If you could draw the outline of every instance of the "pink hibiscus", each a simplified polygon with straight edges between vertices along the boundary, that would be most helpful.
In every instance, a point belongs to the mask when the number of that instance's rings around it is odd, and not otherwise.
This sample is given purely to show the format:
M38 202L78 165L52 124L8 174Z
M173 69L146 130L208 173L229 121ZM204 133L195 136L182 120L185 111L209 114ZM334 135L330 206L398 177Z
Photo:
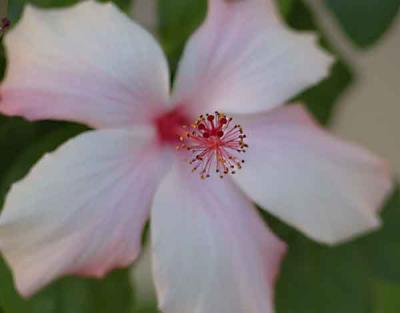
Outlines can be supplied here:
M326 76L332 59L317 47L314 35L290 31L279 19L271 0L209 0L208 15L205 22L189 41L178 70L176 83L171 96L167 63L161 49L149 34L110 4L100 4L90 1L68 9L42 10L28 7L21 21L5 38L9 61L7 75L1 89L0 111L4 114L22 116L30 120L53 119L80 122L96 129L77 136L38 162L24 179L13 186L7 197L0 221L0 250L13 270L17 289L27 297L59 276L75 274L101 277L113 268L130 265L139 255L143 227L150 214L153 269L161 311L168 313L250 313L273 312L273 287L286 246L269 231L253 205L253 201L315 240L331 245L379 226L378 209L392 184L384 162L359 147L347 144L331 136L318 126L299 105L281 106L285 101Z

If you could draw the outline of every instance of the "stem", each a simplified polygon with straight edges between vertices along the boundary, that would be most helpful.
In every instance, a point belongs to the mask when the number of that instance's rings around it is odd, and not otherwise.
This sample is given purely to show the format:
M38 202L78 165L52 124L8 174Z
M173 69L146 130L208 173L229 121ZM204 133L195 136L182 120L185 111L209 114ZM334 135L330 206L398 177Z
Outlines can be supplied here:
M0 0L0 19L4 18L8 16L8 0Z

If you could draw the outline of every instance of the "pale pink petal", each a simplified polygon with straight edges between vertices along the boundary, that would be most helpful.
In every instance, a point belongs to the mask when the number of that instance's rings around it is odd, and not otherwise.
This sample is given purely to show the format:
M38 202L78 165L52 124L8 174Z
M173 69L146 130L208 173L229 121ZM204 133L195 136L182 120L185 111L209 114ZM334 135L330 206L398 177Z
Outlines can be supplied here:
M278 273L280 262L286 246L269 231L250 202L230 180L210 179L204 182L196 175L190 172L190 168L182 164L183 169L176 166L163 182L156 194L151 216L153 260L153 269L160 309L164 313L208 313L212 312L225 313L273 313L273 297L274 283Z
M146 31L136 24L111 4L100 4L93 1L85 1L73 7L62 9L43 10L28 6L21 20L5 39L8 61L8 68L5 80L1 88L0 112L9 115L19 115L31 120L51 119L77 121L95 127L117 127L146 122L168 101L169 87L169 77L167 64L162 51L154 39Z
M13 186L6 199L4 210L0 218L0 250L13 271L17 287L21 294L28 296L51 281L63 275L73 273L100 277L113 268L129 265L137 256L141 247L141 235L144 224L149 214L149 207L156 187L163 172L165 157L147 137L126 130L99 130L83 134L65 144L55 152L45 156L32 170L27 177Z
M226 112L245 113L270 109L280 105L304 89L318 82L326 76L332 59L317 46L315 35L308 33L298 33L287 28L278 16L272 0L209 0L209 9L208 16L205 22L189 41L179 68L175 89L174 102L180 104L185 104L191 107L195 113L219 110Z
M246 163L243 169L235 179L251 198L267 210L291 225L299 229L312 238L325 243L332 244L376 228L380 223L377 213L385 197L391 188L391 180L385 162L359 146L352 145L330 135L313 121L301 106L289 106L263 114L238 116L237 120L242 124L248 138L249 148L245 156Z

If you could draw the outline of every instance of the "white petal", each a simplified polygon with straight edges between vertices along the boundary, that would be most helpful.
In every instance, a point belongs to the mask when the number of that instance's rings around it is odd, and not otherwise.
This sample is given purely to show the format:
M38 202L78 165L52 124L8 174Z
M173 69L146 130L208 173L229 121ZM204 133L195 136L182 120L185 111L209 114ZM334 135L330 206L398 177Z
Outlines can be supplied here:
M243 169L235 179L253 200L284 221L296 227L315 240L331 244L347 239L378 227L380 223L377 212L391 187L391 179L385 162L360 147L342 141L330 135L316 124L308 115L301 106L292 106L279 109L266 114L246 116L238 116L238 120L242 125L248 137L249 149L245 157L246 163Z
M28 6L19 24L6 35L5 42L8 58L8 67L6 77L1 89L0 112L9 115L19 115L31 120L51 119L77 121L95 127L116 127L146 122L169 101L169 77L167 64L162 51L154 39L146 31L136 24L111 4L100 4L93 1L85 1L71 8L44 10Z
M189 41L179 68L175 89L174 102L191 106L194 113L213 111L217 109L226 112L247 113L269 109L281 105L304 89L317 83L327 75L332 59L317 46L315 36L308 33L299 33L288 29L278 17L272 0L209 0L209 9L208 16L205 22Z
M32 170L27 177L13 186L6 199L4 210L0 218L0 250L13 271L18 289L23 295L28 296L54 279L63 275L73 273L92 276L101 276L113 268L127 265L135 259L140 251L142 228L148 216L150 203L162 172L164 157L155 145L151 144L149 138L130 131L118 130L100 130L82 134L66 143L55 152L44 157Z
M273 313L273 296L274 284L285 249L285 245L267 229L252 205L229 179L223 180L216 178L201 182L198 176L191 173L189 167L181 168L177 167L168 175L157 192L152 211L152 225L153 270L161 311L165 313L208 313L212 312L225 313Z

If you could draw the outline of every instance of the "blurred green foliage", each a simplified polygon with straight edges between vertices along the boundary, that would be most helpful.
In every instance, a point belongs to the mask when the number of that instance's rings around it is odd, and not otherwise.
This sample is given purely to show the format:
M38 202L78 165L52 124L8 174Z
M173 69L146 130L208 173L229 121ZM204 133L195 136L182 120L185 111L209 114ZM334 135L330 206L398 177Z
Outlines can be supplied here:
M333 248L319 245L297 234L289 241L289 252L283 264L281 275L277 288L276 297L278 312L317 313L345 312L358 313L372 312L373 305L372 278L369 274L366 261L356 247L356 243L343 245Z
M265 219L277 234L289 244L289 252L283 264L276 292L277 313L400 313L400 228L400 191L396 190L385 207L382 214L384 225L379 231L334 248L320 245L310 240L266 213L262 213ZM134 294L129 281L128 270L116 270L103 280L68 277L54 283L29 300L24 300L16 293L9 268L0 259L0 312L9 313L102 313L120 312L150 313L156 310L143 308L138 311L133 309ZM36 161L45 153L53 150L68 139L85 130L83 126L69 123L49 122L31 123L18 118L0 117L0 205L11 184L25 175ZM303 101L318 120L324 124L329 122L339 97L354 81L352 71L329 44L313 21L313 16L301 0L277 0L282 16L291 27L301 30L311 30L319 34L322 44L338 57L329 78L294 99ZM174 73L188 37L204 19L206 10L206 0L158 0L159 37ZM390 0L326 0L354 41L363 46L374 42L389 25L398 6L398 1ZM70 5L79 0L11 0L10 5L10 20L15 23L20 16L26 2L43 7L56 7ZM116 4L127 13L130 8L131 0L114 0ZM0 50L0 75L4 70L5 61L3 50ZM378 9L371 10L372 5L379 5ZM367 2L369 10L365 13Z
M23 11L24 5L30 4L38 7L47 8L57 8L69 6L74 5L82 0L10 0L9 3L9 18L12 23L17 22L21 15ZM118 6L122 10L128 13L130 8L133 3L133 0L96 0L99 2L112 2Z
M286 21L292 28L303 31L310 31L317 32L320 37L320 42L323 47L336 57L336 61L332 67L329 77L315 86L307 90L293 100L305 103L310 111L319 122L323 124L328 124L333 115L336 103L339 98L346 90L350 86L354 79L351 68L344 61L326 39L321 31L316 24L310 11L302 1L296 0L290 0L290 10L286 9L285 13Z
M359 240L361 250L368 263L373 275L380 279L380 280L395 283L400 283L400 229L399 225L400 217L400 192L397 188L393 195L386 204L385 208L382 212L383 227L379 231L372 234Z
M400 219L400 190L396 188L382 212L382 218L384 227L366 236L357 238L351 242L334 247L319 245L266 213L264 214L270 226L289 246L288 254L283 263L281 273L276 292L277 313L332 313L336 312L363 313L378 313L382 305L382 289L378 294L376 288L378 282L391 283L395 286L400 287L399 250L399 231L398 223ZM394 286L391 292L395 293L396 288ZM400 297L399 292L396 297Z
M158 0L158 7L159 27L158 32L161 43L167 55L170 66L173 73L175 72L182 52L186 42L189 37L200 24L206 15L206 0Z
M377 302L376 303L376 313L396 313L400 312L400 285L393 284L380 281L376 282L375 290Z
M400 5L400 0L325 0L327 5L335 15L339 22L342 28L353 42L359 46L364 48L372 45L379 39L390 26L399 11Z
M43 290L29 300L24 300L18 295L13 287L11 276L4 263L1 261L0 272L1 289L0 296L1 305L5 312L16 313L107 313L115 312L122 313L128 313L132 312L133 302L133 292L129 278L128 270L117 270L110 274L104 280L88 279L70 277L59 280Z

